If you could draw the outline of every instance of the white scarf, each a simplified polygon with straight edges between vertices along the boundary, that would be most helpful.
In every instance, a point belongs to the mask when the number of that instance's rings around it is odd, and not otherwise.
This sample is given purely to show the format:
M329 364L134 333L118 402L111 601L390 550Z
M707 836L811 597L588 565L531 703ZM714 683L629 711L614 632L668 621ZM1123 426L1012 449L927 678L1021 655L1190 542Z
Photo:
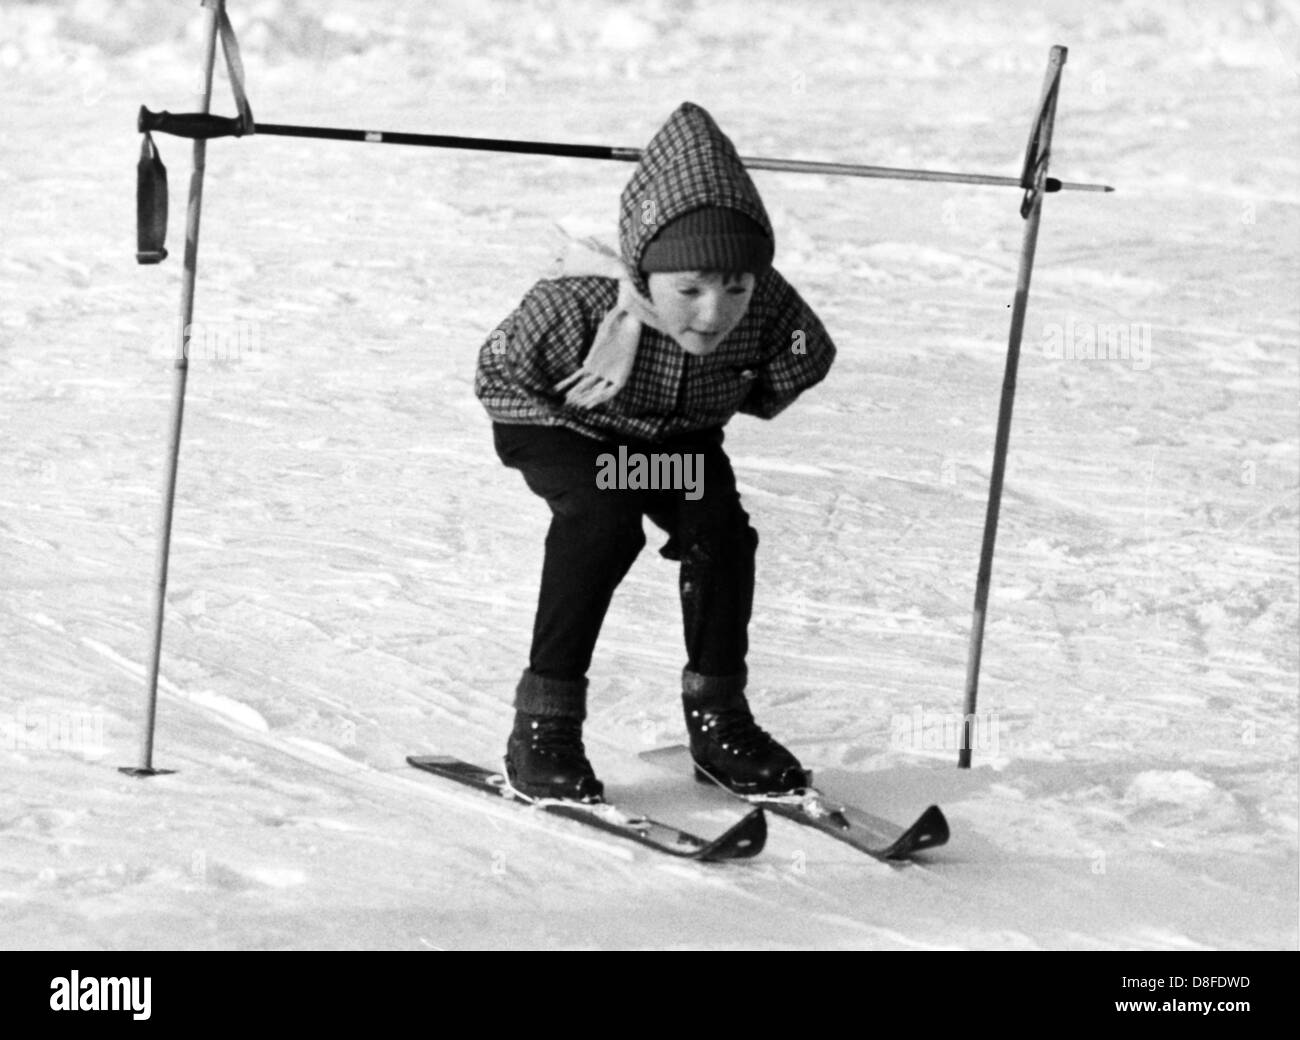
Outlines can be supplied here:
M595 407L614 397L627 382L633 367L643 327L647 325L661 332L666 331L651 302L638 292L620 254L611 246L595 236L577 237L558 224L567 239L550 272L549 277L569 277L591 275L618 279L619 293L614 307L606 314L597 330L592 347L581 368L556 385L556 391L566 391L566 405L587 409Z

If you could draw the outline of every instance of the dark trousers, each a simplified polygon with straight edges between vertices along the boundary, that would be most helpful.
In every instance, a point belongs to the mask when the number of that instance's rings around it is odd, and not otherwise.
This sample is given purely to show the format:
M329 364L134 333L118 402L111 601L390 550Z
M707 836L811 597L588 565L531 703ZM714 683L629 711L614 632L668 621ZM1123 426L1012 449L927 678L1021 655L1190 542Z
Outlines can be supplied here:
M583 680L613 594L646 542L641 517L647 516L670 537L661 554L680 563L679 585L688 669L706 676L732 676L744 671L754 587L754 563L758 537L741 505L720 427L652 443L626 438L601 442L561 427L494 424L494 445L504 465L519 470L530 489L546 501L551 511L529 666L536 676L560 680ZM690 455L702 463L701 496L691 499L684 490L609 489L598 486L598 474L622 445L628 453Z

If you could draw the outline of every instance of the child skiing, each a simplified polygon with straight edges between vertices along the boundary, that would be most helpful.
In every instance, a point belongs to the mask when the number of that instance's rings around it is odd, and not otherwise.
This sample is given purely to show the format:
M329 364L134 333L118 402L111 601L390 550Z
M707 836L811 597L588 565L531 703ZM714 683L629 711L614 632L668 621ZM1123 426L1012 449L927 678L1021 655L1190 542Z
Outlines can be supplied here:
M622 266L618 277L587 276L540 280L480 350L474 390L493 421L495 451L551 509L530 658L516 689L514 725L507 741L506 768L510 784L528 796L600 802L604 793L582 746L588 667L613 593L644 546L643 515L669 534L661 555L680 563L679 584L686 652L681 691L692 756L697 764L740 793L778 793L806 787L807 775L796 758L755 723L744 692L757 537L739 500L722 428L737 411L770 419L827 374L836 351L820 320L773 267L774 235L761 199L730 141L703 108L685 102L652 139L621 198L619 228Z

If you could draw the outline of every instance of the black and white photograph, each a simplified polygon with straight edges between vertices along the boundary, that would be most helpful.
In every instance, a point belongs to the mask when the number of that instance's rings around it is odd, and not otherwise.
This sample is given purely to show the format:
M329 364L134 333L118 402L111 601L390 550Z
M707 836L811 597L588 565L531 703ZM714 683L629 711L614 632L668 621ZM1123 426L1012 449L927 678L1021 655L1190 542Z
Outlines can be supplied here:
M1151 1011L1247 1020L1261 987L1219 955L1300 949L1300 4L1292 0L913 0L2 0L0 11L0 950L96 953L96 962L62 958L26 999L51 1012L146 1018L166 987L106 955L148 951L1000 951L1143 955L1095 992L1112 1020ZM1216 954L1203 971L1158 958Z

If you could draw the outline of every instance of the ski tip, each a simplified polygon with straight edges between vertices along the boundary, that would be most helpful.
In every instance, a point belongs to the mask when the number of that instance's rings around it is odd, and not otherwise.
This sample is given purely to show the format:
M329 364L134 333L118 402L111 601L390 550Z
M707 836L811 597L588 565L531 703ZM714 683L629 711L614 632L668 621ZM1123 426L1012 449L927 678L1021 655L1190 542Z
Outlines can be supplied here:
M699 852L696 858L703 861L712 861L755 857L761 853L766 843L767 833L766 815L760 806L752 810L720 836Z
M920 851L941 846L948 842L950 835L949 825L941 809L936 805L930 805L916 821L885 853L886 859L905 859Z

